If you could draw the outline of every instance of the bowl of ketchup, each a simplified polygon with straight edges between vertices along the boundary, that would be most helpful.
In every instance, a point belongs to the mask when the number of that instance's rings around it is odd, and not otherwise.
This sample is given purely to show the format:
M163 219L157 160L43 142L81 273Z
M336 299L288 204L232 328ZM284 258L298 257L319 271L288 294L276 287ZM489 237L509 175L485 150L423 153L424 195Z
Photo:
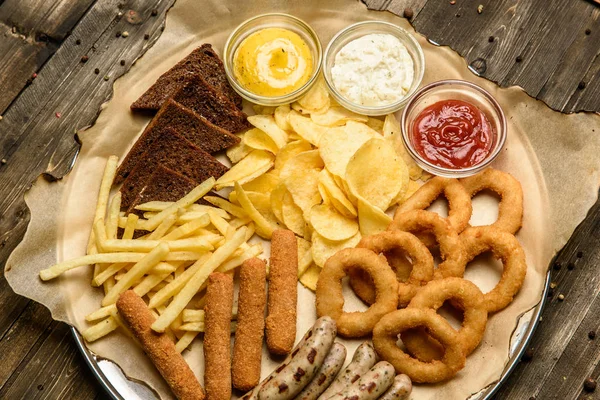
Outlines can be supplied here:
M504 145L507 134L505 116L498 102L484 89L470 82L458 80L445 80L432 83L419 90L407 105L402 114L402 135L405 146L417 164L427 171L435 175L458 178L472 175L486 168L499 154Z

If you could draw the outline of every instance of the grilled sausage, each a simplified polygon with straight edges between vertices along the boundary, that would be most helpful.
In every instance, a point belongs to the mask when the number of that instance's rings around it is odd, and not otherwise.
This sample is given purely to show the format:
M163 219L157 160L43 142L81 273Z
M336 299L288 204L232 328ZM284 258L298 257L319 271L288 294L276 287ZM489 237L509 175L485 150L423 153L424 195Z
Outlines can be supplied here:
M375 365L358 380L341 392L330 397L331 400L373 400L377 399L390 388L396 375L394 367L389 363L385 361L381 361Z
M295 398L297 400L314 400L327 389L342 368L346 358L347 351L344 345L337 342L335 342L332 347L323 364L313 379Z
M412 383L409 377L405 374L401 374L396 376L392 385L378 400L409 400L412 389Z
M372 345L368 342L363 342L356 350L353 356L351 363L346 366L337 378L318 399L324 400L342 391L356 381L377 362L377 355Z
M278 373L265 383L261 385L258 396L259 400L286 400L294 398L314 377L326 358L333 344L337 332L335 322L330 317L325 317L317 320L311 331L313 333L307 336L304 344L292 352L292 357L290 361L287 365L278 368Z

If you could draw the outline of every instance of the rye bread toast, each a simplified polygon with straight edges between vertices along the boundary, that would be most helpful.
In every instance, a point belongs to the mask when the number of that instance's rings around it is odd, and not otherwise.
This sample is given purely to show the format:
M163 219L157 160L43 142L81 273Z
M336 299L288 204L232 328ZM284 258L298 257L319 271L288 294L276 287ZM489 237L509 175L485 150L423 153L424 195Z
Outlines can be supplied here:
M121 209L128 209L154 172L160 165L181 174L193 181L194 186L211 177L219 178L229 169L208 153L199 148L178 134L173 129L165 131L159 140L154 141L147 149L136 166L125 180L120 190L122 194Z
M168 100L161 108L154 118L147 126L142 134L128 153L118 169L115 179L115 185L123 182L138 163L142 155L152 143L161 137L167 130L172 129L198 147L211 154L239 143L240 138L223 129L218 127L193 111L172 100Z
M250 127L250 125L247 120L247 115L241 111L225 96L221 94L208 84L206 80L199 75L194 75L188 79L186 84L173 95L173 99L184 106L191 109L201 115L214 124L232 133L236 133Z
M231 87L228 82L222 61L219 58L210 44L204 44L197 48L173 67L158 78L154 84L131 105L131 109L135 111L155 111L159 109L168 98L169 98L187 82L187 78L191 75L198 74L202 76L208 83L213 88L224 95L235 104L238 109L242 109L242 99Z

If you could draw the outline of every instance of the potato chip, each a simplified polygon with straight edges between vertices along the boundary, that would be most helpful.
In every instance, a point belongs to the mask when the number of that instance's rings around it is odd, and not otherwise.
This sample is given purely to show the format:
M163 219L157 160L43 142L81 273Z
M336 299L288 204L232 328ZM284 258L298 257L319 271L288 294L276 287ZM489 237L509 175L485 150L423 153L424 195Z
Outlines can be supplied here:
M300 276L300 282L307 288L312 291L316 291L316 287L318 280L320 272L320 268L315 264L311 264L307 270Z
M396 152L404 161L408 168L409 174L411 179L415 180L420 178L423 171L412 158L408 152L403 142L402 135L401 126L394 114L388 114L385 119L383 129L384 138L390 143Z
M291 108L289 104L285 104L279 106L275 109L274 116L275 121L279 128L285 131L292 131L292 127L289 122L288 118Z
M271 208L270 195L269 193L261 192L256 192L248 191L244 190L247 196L250 201L261 215L273 225L278 225L278 220L275 216ZM239 201L237 192L233 190L230 194L230 201L235 202Z
M324 126L330 127L339 126L345 125L347 121L351 120L366 123L369 118L363 115L357 114L342 107L329 107L325 112L321 113L311 113L310 117L313 122L319 125Z
M278 228L278 226L275 221L270 221L262 214L258 210L256 206L249 198L247 194L237 182L235 184L235 190L237 193L239 203L246 212L255 223L256 225L256 233L260 236L266 239L270 239L274 230ZM263 208L270 211L270 202L267 197L264 201ZM257 199L256 195L254 199Z
M242 185L243 189L247 191L254 192L270 193L279 183L279 178L278 174L273 171L270 171L266 173L249 182Z
M348 218L357 218L357 212L355 207L348 199L342 190L337 186L331 173L324 168L319 175L319 183L326 191L328 196L327 197L339 213Z
M327 260L337 252L345 248L355 247L361 239L361 235L359 231L352 237L346 240L340 241L331 241L326 239L314 231L312 234L312 244L311 251L315 264L322 268Z
M279 173L280 179L283 180L287 179L290 176L297 171L312 169L316 169L321 170L324 166L323 161L318 150L310 150L297 154L290 158L281 169Z
M275 170L280 171L289 159L300 153L312 150L312 146L306 141L302 140L298 140L289 143L282 148L277 155L275 162Z
M255 113L257 114L261 114L270 115L274 114L275 108L276 107L268 106L264 106L256 104L253 104L252 107Z
M237 163L248 155L253 149L247 146L243 141L231 147L226 150L226 154L227 156L233 164ZM241 139L243 139L243 134L236 134Z
M235 165L218 179L215 186L218 191L224 187L231 186L237 181L241 184L246 183L258 177L270 169L274 164L274 157L271 153L261 150L254 150Z
M384 122L381 120L377 118L369 117L367 121L366 120L366 125L380 134L383 134L384 128Z
M286 144L288 140L288 136L286 132L280 128L276 123L274 117L271 115L254 115L247 118L252 125L266 133L274 142L278 149L282 147Z
M410 180L406 189L403 193L399 193L397 197L393 200L393 204L401 204L405 202L409 198L420 188L421 184L417 181Z
M291 111L288 116L289 123L294 131L305 140L316 146L319 145L320 138L328 133L328 128L317 124L310 118L306 117L295 111Z
M371 204L385 211L399 192L406 189L409 179L407 167L388 142L382 139L375 138L364 143L355 153L348 163L345 178L350 190L356 197L360 197Z
M310 211L310 223L313 229L319 234L326 239L334 241L340 241L348 239L352 237L358 232L359 228L357 221L354 219L346 218L338 212L331 206L323 204L314 206Z
M276 186L274 190L271 192L270 197L271 210L275 216L280 222L285 224L283 217L283 198L287 191L285 184L281 183Z
M276 155L279 150L279 148L275 143L271 137L264 132L257 128L254 128L247 131L244 135L242 141L249 147L256 150L263 150L268 151Z
M330 103L329 94L322 74L313 85L297 102L303 109L309 112L320 112L324 111L329 107Z
M311 242L302 238L297 238L298 256L298 277L304 274L304 273L310 266L313 263L311 251Z
M358 198L358 219L361 235L366 237L386 230L393 218L391 218L377 207L373 206L363 199Z
M305 169L295 169L291 171L290 175L285 178L285 184L294 201L300 208L307 217L312 207L321 203L322 199L318 191L319 175L320 170L313 168L307 168Z
M290 105L292 110L294 110L303 115L307 115L308 116L310 115L310 111L301 106L298 102L294 102Z
M364 125L353 121L349 121L346 126L338 128L330 129L327 134L323 135L320 140L319 147L319 151L324 164L331 173L340 177L344 177L346 172L346 167L350 159L359 148L373 136L361 129L354 129L355 124Z
M283 196L282 201L282 215L283 221L287 228L291 230L296 234L300 236L304 237L306 233L306 224L303 215L302 209L295 203L290 193L286 190Z
M323 204L330 205L331 203L331 201L328 193L326 189L323 184L319 182L318 185L318 190L321 197L323 201Z

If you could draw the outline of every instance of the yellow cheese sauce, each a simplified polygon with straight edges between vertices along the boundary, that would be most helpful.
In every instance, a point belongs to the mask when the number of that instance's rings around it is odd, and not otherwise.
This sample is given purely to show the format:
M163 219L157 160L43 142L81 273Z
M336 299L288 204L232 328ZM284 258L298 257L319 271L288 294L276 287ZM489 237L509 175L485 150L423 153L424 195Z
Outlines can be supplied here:
M296 33L284 28L266 28L252 34L244 39L237 49L234 58L234 74L239 84L247 90L261 96L270 97L286 95L298 89L308 81L313 71L313 61L310 49L305 40Z

